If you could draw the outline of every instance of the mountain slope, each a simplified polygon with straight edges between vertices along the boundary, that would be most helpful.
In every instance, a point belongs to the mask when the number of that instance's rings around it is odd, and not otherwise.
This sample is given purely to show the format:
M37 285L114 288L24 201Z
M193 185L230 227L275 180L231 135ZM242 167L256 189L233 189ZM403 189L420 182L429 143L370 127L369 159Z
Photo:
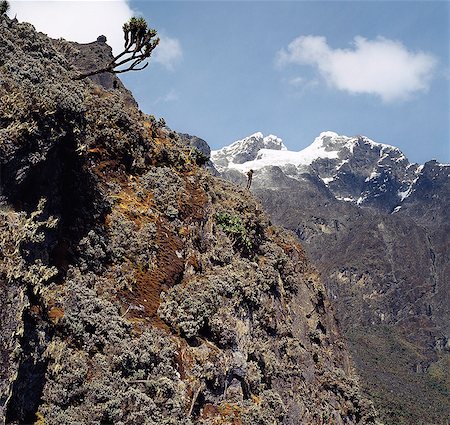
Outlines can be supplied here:
M444 424L447 418L449 342L449 249L450 167L431 161L422 166L411 164L397 148L376 143L362 136L352 138L325 131L304 151L291 153L265 150L255 154L250 161L221 170L223 176L242 184L246 180L243 172L250 168L255 169L252 190L260 199L274 222L294 231L321 273L343 330L351 344L352 351L366 390L379 408L386 423L413 423Z
M1 415L6 424L27 423L219 424L376 423L372 405L362 396L322 284L293 235L270 224L259 203L246 191L215 177L202 166L206 158L159 122L139 111L122 87L99 79L108 89L88 80L76 82L70 78L79 72L71 43L47 39L28 24L18 24L4 17L0 39L0 162L1 168L0 249L0 283L3 293L0 318L2 340Z

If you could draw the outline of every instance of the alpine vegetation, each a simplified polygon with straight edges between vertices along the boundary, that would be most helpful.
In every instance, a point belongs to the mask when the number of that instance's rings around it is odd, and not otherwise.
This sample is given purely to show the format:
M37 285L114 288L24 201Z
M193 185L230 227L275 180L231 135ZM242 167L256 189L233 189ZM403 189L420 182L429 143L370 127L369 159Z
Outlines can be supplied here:
M144 20L134 18L124 26L125 50L92 73L73 78L74 71L83 72L87 63L103 63L109 47L102 41L83 45L51 39L24 22L2 27L0 36L0 322L2 341L0 345L0 423L161 425L272 424L377 424L377 413L363 394L322 282L294 235L272 224L256 198L248 191L215 176L208 168L209 150L192 151L203 147L200 141L178 135L153 117L142 112L116 75L124 64L130 71L144 68L143 62L157 45L156 30L148 29Z

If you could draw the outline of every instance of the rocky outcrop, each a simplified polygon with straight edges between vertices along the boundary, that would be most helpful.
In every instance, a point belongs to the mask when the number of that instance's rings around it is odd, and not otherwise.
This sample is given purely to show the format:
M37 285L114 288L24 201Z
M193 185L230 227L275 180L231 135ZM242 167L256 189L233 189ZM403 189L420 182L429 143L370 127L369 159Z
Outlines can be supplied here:
M194 136L184 133L177 133L180 140L182 142L193 149L193 154L200 155L205 163L205 167L214 175L218 176L219 174L215 167L210 159L211 155L211 151L210 147L206 141L196 136Z
M6 424L30 423L217 424L323 424L332 422L337 424L376 423L372 405L360 394L344 342L340 336L323 285L293 235L270 224L259 203L249 193L215 177L203 167L205 157L195 154L177 135L138 110L124 91L88 80L72 81L79 71L70 42L52 41L29 25L8 22L0 34L0 109L1 221L0 282L3 293L0 318L2 329L1 413Z
M300 152L259 151L250 162L239 164L229 163L229 168L223 170L222 175L239 183L245 181L244 173L248 167L255 169L252 188L275 223L294 231L320 271L343 330L348 340L366 391L378 407L385 422L391 424L408 424L412 423L445 424L448 416L447 395L450 384L447 371L450 354L448 340L450 322L449 311L449 250L450 166L431 161L422 166L411 164L397 148L376 143L362 136L352 138L325 132L320 135L311 146Z
M80 73L88 73L106 66L111 62L113 56L111 47L107 44L107 40L105 36L99 36L96 41L90 43L84 44L73 42L69 42L61 39L53 41L54 48L62 53L76 70ZM125 103L136 106L138 105L131 92L125 87L121 81L114 73L104 73L96 74L89 77L90 80L107 90L120 92Z

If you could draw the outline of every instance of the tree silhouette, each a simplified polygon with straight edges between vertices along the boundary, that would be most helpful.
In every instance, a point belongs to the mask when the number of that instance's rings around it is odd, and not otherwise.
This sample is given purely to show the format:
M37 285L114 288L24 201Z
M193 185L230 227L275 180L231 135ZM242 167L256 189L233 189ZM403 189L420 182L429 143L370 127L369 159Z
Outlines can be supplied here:
M143 62L150 57L152 52L159 43L160 39L156 37L157 32L155 29L149 28L145 19L133 17L123 25L124 39L124 49L121 53L114 57L112 61L105 67L76 76L73 80L80 80L93 75L106 72L117 74L129 71L136 71L144 69L148 66L148 62L142 65ZM126 68L119 68L126 65Z

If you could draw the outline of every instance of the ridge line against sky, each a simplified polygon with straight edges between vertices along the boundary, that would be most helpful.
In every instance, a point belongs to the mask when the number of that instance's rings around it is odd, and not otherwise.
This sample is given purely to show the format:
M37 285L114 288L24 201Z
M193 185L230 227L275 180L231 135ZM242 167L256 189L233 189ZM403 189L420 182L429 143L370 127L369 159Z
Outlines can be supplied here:
M152 65L142 72L122 77L145 112L164 117L169 126L178 131L191 133L203 138L215 149L258 131L279 135L292 150L299 150L310 144L320 132L330 130L349 135L364 134L377 141L397 146L413 161L420 162L433 158L450 163L449 99L450 95L449 42L449 4L444 1L410 2L406 1L382 2L335 1L321 2L257 2L125 1L40 1L12 0L10 15L31 23L54 38L62 37L80 42L91 42L103 33L116 52L122 48L122 23L135 14L144 16L161 37L161 42L150 61Z

